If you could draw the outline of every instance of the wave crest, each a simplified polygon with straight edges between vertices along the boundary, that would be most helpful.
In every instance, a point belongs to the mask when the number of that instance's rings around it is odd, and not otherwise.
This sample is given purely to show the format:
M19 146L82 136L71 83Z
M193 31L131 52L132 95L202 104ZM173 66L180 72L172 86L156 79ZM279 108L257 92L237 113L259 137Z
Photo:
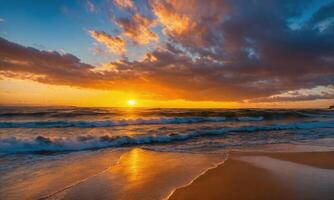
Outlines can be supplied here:
M175 117L173 118L164 118L146 119L142 118L134 119L121 120L109 121L111 120L103 121L40 121L18 122L0 122L0 128L58 128L73 127L84 128L105 127L118 126L135 125L139 125L162 124L175 124L188 123L211 122L222 122L227 119L224 117Z

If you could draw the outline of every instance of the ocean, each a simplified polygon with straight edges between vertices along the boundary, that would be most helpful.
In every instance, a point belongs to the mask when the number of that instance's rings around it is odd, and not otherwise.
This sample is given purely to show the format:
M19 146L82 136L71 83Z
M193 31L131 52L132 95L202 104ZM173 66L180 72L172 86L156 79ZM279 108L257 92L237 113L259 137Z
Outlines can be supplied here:
M29 195L24 199L32 199L48 197L52 198L68 189L117 165L124 155L135 156L138 162L138 155L143 155L145 165L154 159L152 166L169 159L171 163L178 163L181 168L191 162L195 167L189 168L187 172L178 172L179 179L170 181L168 186L163 186L152 199L163 198L178 186L186 184L205 170L223 161L226 157L226 152L233 150L255 149L275 145L286 145L295 146L302 145L315 146L321 148L333 148L334 144L330 141L334 138L334 111L326 109L168 109L128 108L90 108L68 107L0 107L0 182L0 197L7 199L20 199L29 190ZM127 177L129 172L125 173L112 169L112 176L116 181L112 183L115 198L118 199L124 189L123 184L128 184L131 179L121 178L122 174ZM125 159L123 164L134 162ZM160 168L169 167L162 164ZM39 183L38 188L35 181Z

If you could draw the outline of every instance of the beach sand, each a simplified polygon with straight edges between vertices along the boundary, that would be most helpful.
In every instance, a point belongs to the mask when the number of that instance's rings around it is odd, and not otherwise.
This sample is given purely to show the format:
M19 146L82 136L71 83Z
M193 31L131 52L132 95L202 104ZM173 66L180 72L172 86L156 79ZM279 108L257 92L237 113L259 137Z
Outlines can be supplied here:
M220 199L323 199L334 199L334 152L277 153L245 152L232 152L227 161L216 168L209 170L204 174L196 179L188 186L177 189L169 199L173 200Z
M267 152L255 151L249 152L233 151L228 153L210 154L202 154L163 152L148 151L140 148L125 148L118 151L102 150L104 151L89 152L85 155L78 154L66 155L66 159L50 161L34 166L16 169L6 175L0 176L0 199L52 199L82 200L87 199L120 199L133 200L179 199L202 200L221 199L334 199L334 151L328 152Z

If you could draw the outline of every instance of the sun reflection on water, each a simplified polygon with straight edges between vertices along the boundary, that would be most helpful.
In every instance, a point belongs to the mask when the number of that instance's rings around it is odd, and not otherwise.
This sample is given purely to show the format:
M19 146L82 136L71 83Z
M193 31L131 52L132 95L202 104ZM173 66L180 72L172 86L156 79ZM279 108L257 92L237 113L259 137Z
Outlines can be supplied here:
M141 158L138 151L140 150L136 148L130 152L129 159L128 171L129 175L129 179L131 180L135 180L138 178L139 172L138 174L140 161Z

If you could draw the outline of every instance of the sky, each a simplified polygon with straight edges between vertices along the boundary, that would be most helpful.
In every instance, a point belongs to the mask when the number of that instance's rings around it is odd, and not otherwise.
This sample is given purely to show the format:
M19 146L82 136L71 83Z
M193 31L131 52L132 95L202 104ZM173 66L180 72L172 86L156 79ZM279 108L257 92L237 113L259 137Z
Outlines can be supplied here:
M128 100L135 100L137 107L202 107L243 108L251 107L280 108L324 108L334 104L334 0L212 0L208 1L196 0L60 0L0 0L0 105L57 105L119 107L128 106Z

